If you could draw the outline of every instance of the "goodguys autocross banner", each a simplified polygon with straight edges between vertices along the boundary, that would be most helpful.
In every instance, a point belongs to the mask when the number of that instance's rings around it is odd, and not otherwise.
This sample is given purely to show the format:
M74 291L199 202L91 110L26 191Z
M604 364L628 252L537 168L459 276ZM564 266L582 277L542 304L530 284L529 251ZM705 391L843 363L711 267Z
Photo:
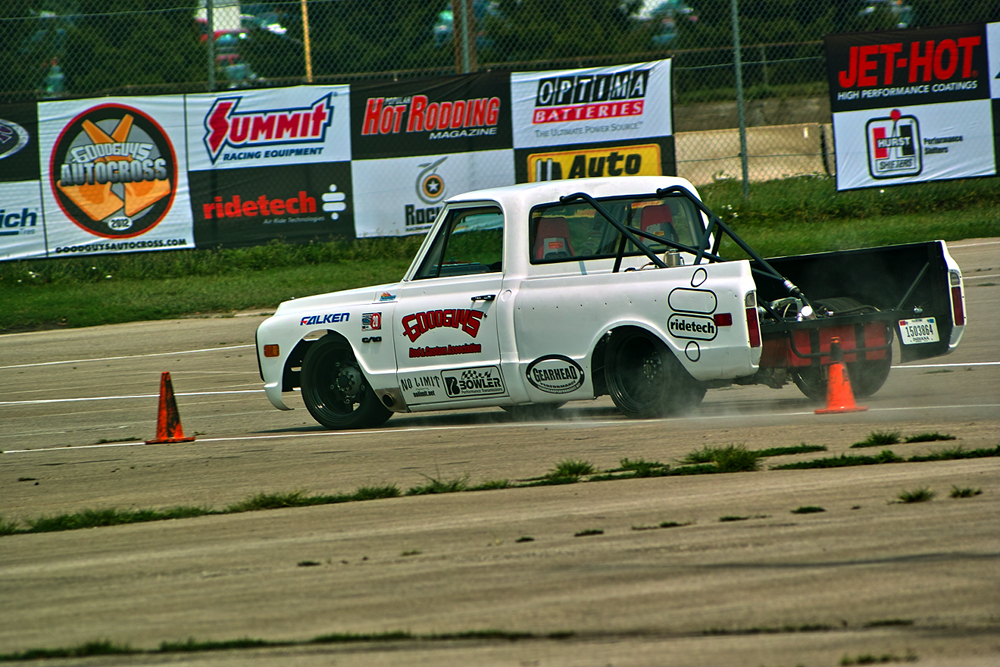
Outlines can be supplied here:
M0 260L207 247L256 245L277 239L300 243L339 237L388 236L425 233L448 196L467 191L528 181L676 173L672 132L670 60L598 68L526 73L493 72L397 82L224 91L210 94L108 98L0 106Z
M924 29L829 35L825 41L835 142L838 190L946 179L996 175L1000 156L1000 33L997 24L967 24Z

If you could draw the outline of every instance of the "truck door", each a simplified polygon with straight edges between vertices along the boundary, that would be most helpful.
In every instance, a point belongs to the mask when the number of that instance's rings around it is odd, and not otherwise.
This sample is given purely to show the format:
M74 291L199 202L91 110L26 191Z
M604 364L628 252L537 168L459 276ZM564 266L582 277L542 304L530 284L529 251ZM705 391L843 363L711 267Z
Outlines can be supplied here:
M398 381L407 405L412 407L487 400L507 396L507 388L500 370L500 355L496 311L502 282L503 216L500 207L480 205L451 209L413 277L399 286L393 317Z

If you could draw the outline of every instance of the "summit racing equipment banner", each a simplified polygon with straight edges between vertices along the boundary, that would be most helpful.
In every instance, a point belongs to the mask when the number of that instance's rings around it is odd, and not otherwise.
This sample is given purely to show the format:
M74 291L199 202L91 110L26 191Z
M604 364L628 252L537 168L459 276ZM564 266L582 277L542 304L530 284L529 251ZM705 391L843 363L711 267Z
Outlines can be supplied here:
M38 106L40 155L42 163L43 200L48 255L125 252L193 247L192 225L188 201L183 105L183 96L125 98L106 101L86 100L42 103Z
M336 86L308 86L187 96L188 153L191 171L218 169L238 169L346 161L351 159L349 85Z
M361 84L351 86L351 139L353 159L375 159L505 149L511 148L511 123L509 74L505 72L489 72L480 74L392 83Z
M828 35L825 41L835 140L838 190L997 174L996 124L990 102L992 57L987 54L998 46L988 46L986 24L965 24L924 29ZM989 31L995 41L996 30Z

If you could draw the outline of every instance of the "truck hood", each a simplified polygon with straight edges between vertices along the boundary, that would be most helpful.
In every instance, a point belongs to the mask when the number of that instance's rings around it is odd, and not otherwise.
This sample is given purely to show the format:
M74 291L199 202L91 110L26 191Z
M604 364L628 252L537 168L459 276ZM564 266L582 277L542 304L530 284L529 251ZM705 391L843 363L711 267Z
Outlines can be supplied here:
M281 303L276 311L275 315L283 315L305 311L315 311L332 307L358 306L383 303L390 303L395 302L397 283L353 289L295 299Z

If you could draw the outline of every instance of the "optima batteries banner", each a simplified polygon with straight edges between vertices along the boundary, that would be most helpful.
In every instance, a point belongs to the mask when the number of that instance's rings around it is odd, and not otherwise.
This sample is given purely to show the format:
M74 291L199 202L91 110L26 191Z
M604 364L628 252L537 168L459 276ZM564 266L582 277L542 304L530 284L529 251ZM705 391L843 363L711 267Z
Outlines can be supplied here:
M995 56L997 45L989 45L985 24L966 24L914 30L869 32L826 36L825 41L835 140L838 190L935 180L995 175L997 171L997 122L991 101L992 72L1000 72ZM996 31L991 28L990 35L996 40Z
M621 66L513 74L511 78L516 169L518 182L606 176L676 174L676 166L672 133L671 60Z
M164 96L40 103L38 108L39 143L48 256L185 248L193 246L192 227L188 203L183 96Z
M350 165L350 95L348 86L301 86L289 88L188 96L187 114L191 191L191 207L196 241L199 246L240 246L261 244L277 238L293 242L305 242L312 239L328 240L331 236L354 236Z

